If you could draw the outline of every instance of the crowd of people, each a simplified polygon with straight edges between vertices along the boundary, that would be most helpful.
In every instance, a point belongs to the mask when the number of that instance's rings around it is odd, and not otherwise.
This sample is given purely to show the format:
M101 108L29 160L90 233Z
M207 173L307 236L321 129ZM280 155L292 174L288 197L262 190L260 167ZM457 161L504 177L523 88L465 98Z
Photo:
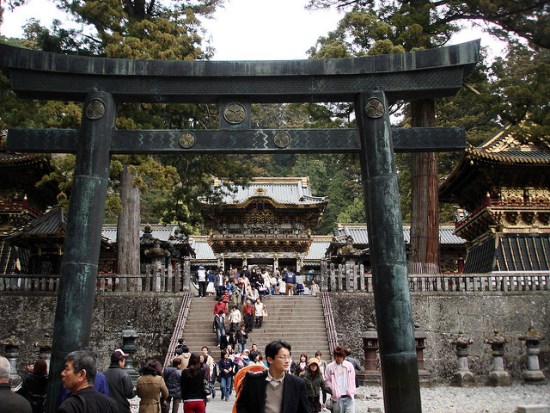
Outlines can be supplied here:
M232 267L226 272L209 271L202 267L196 271L200 297L216 296L213 312L213 326L219 351L217 360L205 345L199 353L191 353L181 338L170 366L164 368L157 359L149 359L141 369L135 386L124 367L128 356L123 350L117 349L111 354L109 367L102 372L97 370L97 356L92 349L77 350L67 355L61 376L63 388L59 395L57 413L97 412L130 413L130 400L139 396L139 413L178 413L182 402L184 413L204 413L207 401L216 397L217 381L221 400L228 401L236 384L233 379L240 373L252 369L263 374L274 383L287 375L289 391L303 386L303 395L297 395L296 402L271 411L290 412L320 412L327 402L327 394L336 395L337 401L353 396L353 389L345 390L349 377L343 381L340 368L331 369L318 351L312 359L303 353L295 362L290 355L290 345L281 341L272 342L265 348L265 356L254 344L248 349L249 334L256 328L261 328L268 314L264 299L272 295L302 295L305 288L305 276L286 269L269 273L265 268L239 271ZM9 387L9 362L0 356L0 412L43 413L48 380L47 363L39 357L28 369L28 373L17 392L1 392ZM282 392L255 383L256 390L275 397L275 404L279 404ZM237 413L257 411L239 398ZM243 389L250 390L253 377L249 371L241 380ZM312 294L319 292L314 277L308 277ZM2 406L18 406L16 410L5 410ZM330 383L337 383L338 391L331 390ZM353 411L342 409L341 413Z
M311 359L304 353L293 361L290 344L280 340L273 341L266 346L264 355L254 343L250 349L237 350L230 344L220 350L219 357L215 357L207 346L203 346L200 352L191 353L181 338L171 365L164 368L158 360L150 358L140 370L140 375L134 386L130 377L124 368L128 355L119 349L112 352L110 365L104 372L98 372L96 354L90 349L74 351L66 356L64 369L61 374L63 390L60 394L56 413L130 413L130 399L139 396L139 413L178 413L183 402L183 413L205 413L208 401L217 397L216 381L219 385L221 401L228 401L233 391L237 392L234 410L238 413L268 411L283 413L319 413L324 406L341 413L354 413L354 396L356 389L355 368L346 349L337 346L333 353L333 361L327 364L318 350ZM11 392L9 384L10 364L6 358L0 356L0 412L43 413L48 375L46 362L39 358L28 369L28 374L17 392Z
M217 300L222 299L227 303L231 302L234 305L242 305L248 300L254 303L260 298L273 295L303 295L306 290L306 285L311 295L318 295L320 290L312 270L307 271L304 276L300 271L295 272L285 267L281 271L278 267L271 272L264 268L255 267L251 269L244 268L240 271L235 267L231 266L227 271L207 269L203 266L199 266L196 275L199 297L215 296Z

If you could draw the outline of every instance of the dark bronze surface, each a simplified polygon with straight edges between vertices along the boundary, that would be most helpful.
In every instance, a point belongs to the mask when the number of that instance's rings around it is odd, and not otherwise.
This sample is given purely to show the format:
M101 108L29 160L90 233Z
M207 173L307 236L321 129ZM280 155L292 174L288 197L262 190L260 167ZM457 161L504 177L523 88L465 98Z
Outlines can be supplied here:
M202 153L208 152L229 153L303 153L356 152L360 150L359 133L357 129L255 129L253 130L152 130L126 131L114 130L111 146L111 154L144 153L172 154L185 152ZM404 152L431 151L435 152L464 150L466 143L464 130L459 128L392 128L393 145L396 152ZM12 151L20 152L75 153L78 146L78 137L79 131L67 129L9 129L8 134L7 148Z
M59 293L54 332L49 412L54 412L53 397L58 395L61 360L68 351L88 344L92 312L97 260L106 190L109 153L239 152L359 152L368 221L385 404L386 413L421 413L420 395L398 189L393 150L420 151L464 149L464 130L419 128L391 130L386 101L426 99L453 95L461 88L463 77L478 62L480 41L417 52L359 58L261 62L143 61L60 55L0 45L0 67L9 76L12 88L20 97L45 99L86 101L82 131L38 130L33 131L13 129L8 132L8 145L11 150L49 152L77 152L77 159L62 272L62 287ZM114 120L113 99L116 103L133 102L215 103L219 105L220 131L115 131L104 119ZM359 130L250 130L250 104L258 102L354 102Z
M88 111L84 111L82 118L83 131L76 157L76 163L71 195L60 276L60 285L55 317L48 391L48 412L54 412L61 385L60 374L63 369L65 356L70 352L88 346L92 322L102 227L109 175L109 166L110 160L109 149L112 129L114 124L116 108L112 97L103 92L93 92L85 103L85 108L101 106L101 111L93 110L94 116L88 116Z
M407 260L404 241L399 189L392 145L390 123L384 95L380 90L368 93L360 94L355 101L356 117L361 137L361 146L360 159L367 220L377 325L385 410L389 413L421 413L421 406L419 381L414 332L407 271ZM385 116L374 118L370 117L361 108L374 99L381 102Z
M462 78L478 62L479 40L467 43L417 52L357 58L281 61L253 61L231 62L199 61L142 61L53 54L0 45L0 66L10 75L13 90L23 97L62 100L82 100L90 90L104 90L112 94L117 102L188 102L217 103L222 99L244 99L250 102L306 102L353 101L356 94L368 90L379 89L384 91L388 100L426 98L454 95L462 85Z

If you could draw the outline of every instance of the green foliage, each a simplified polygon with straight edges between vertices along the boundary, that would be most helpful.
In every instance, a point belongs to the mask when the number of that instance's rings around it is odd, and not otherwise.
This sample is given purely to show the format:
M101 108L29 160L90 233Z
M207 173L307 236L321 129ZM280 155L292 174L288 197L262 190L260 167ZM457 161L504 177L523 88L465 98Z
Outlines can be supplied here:
M57 6L81 25L79 29L66 29L57 21L48 29L39 25L36 20L29 21L25 28L26 44L29 48L60 53L135 59L191 60L208 58L211 53L210 46L203 47L202 28L198 16L210 16L224 0L202 0L161 2L157 1L121 2L117 0L56 0ZM200 229L199 197L209 195L211 177L216 176L242 183L252 175L253 163L246 156L234 157L189 156L166 158L150 156L114 156L111 163L109 192L107 199L106 221L115 222L122 207L118 194L120 187L120 175L124 165L130 165L135 177L133 184L143 193L142 220L150 223L159 221L183 223L189 232ZM116 128L125 130L140 129L208 128L217 127L217 109L204 105L177 104L124 104L117 108ZM4 127L79 127L82 108L70 102L44 102L19 100L13 95L5 78L0 78L4 98L0 105ZM53 159L57 170L44 178L44 183L59 180L65 193L70 194L75 157L69 155Z
M361 11L367 13L375 13L382 21L389 22L394 27L401 32L401 41L411 40L418 45L427 42L433 45L444 43L450 31L455 29L455 25L469 20L474 22L482 21L488 24L488 32L503 40L508 41L517 36L525 39L534 46L550 48L550 6L546 0L476 0L460 1L456 0L431 2L426 0L414 0L390 2L373 0L308 0L308 8L317 9L335 7L341 10L352 11ZM408 29L399 30L404 27Z

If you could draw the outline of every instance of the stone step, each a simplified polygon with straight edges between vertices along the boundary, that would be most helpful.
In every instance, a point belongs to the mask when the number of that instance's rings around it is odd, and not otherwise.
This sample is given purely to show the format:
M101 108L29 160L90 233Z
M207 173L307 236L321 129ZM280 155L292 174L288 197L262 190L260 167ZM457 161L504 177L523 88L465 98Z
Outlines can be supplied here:
M327 356L329 352L328 343L328 338L325 326L325 320L320 297L302 296L273 296L263 299L270 315L264 319L263 328L256 328L249 336L246 347L250 347L255 342L263 353L266 344L275 339L282 339L290 343L293 349L292 353L297 357L302 353L308 354L308 357L313 357L315 351L319 350ZM183 337L191 351L199 351L202 346L207 345L214 356L218 357L215 344L215 334L212 328L214 299L210 297L203 299L193 297L188 316Z

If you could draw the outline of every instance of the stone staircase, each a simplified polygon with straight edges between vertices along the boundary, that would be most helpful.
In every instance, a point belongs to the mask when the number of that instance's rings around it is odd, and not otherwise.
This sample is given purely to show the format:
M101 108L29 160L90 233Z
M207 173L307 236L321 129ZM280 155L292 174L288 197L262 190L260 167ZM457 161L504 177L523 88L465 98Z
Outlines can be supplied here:
M297 360L302 352L307 354L309 358L314 356L317 349L321 351L325 360L330 360L328 339L321 299L313 296L271 296L264 299L269 316L264 319L262 327L254 329L247 342L247 348L251 347L252 343L256 343L263 354L266 345L271 341L281 339L288 342L292 347L293 360ZM199 298L193 296L183 332L183 337L191 352L198 352L203 345L208 346L216 360L220 357L216 349L215 334L212 328L214 297Z

